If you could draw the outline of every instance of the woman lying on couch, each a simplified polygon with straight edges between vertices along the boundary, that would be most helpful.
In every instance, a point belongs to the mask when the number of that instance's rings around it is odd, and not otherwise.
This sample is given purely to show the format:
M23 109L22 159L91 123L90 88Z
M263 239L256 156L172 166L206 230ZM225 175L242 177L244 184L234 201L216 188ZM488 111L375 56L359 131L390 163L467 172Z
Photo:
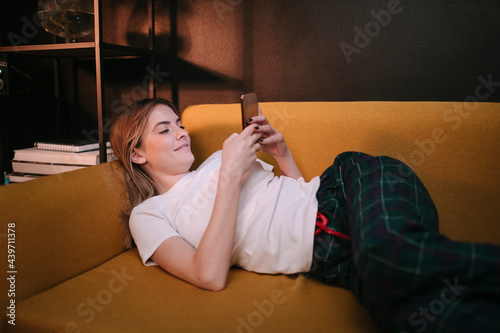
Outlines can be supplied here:
M369 310L385 331L397 332L415 329L417 318L427 318L429 331L452 332L497 332L500 324L500 246L451 241L438 233L438 216L433 202L423 184L407 165L388 157L376 157L356 152L341 153L322 175L305 182L283 137L262 114L247 121L250 126L226 139L221 150L213 154L194 171L190 171L194 158L188 133L184 128L174 105L163 99L146 99L115 113L112 120L111 143L125 170L131 207L123 216L145 265L159 265L168 272L201 288L217 291L224 288L230 267L234 265L254 272L274 274L307 273L325 282L349 289ZM428 305L435 299L448 300L451 305L438 317L424 312ZM276 160L284 176L276 177L270 166L256 157L258 151L269 152Z

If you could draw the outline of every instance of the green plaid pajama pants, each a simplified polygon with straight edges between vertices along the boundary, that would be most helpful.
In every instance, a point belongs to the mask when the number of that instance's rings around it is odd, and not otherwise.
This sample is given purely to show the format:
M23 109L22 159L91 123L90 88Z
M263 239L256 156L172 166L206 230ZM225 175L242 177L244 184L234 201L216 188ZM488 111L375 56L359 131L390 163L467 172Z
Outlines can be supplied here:
M327 283L347 288L365 305L384 332L500 332L500 247L493 245L452 241L438 233L438 215L432 199L422 183L410 168L400 161L384 156L377 157L355 152L345 152L336 158L333 165L323 173L317 195L319 206L315 239L313 264L309 273Z

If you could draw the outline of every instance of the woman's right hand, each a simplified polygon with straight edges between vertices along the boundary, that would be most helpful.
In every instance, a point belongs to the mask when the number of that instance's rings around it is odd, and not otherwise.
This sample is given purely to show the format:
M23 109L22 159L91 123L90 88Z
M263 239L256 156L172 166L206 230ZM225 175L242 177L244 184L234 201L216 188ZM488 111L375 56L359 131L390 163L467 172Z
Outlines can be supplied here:
M257 158L256 154L261 148L258 142L262 135L262 133L255 132L256 125L249 125L239 135L234 133L224 141L223 145L222 156L221 172L230 177L236 177L241 182L245 178L244 176L256 160Z

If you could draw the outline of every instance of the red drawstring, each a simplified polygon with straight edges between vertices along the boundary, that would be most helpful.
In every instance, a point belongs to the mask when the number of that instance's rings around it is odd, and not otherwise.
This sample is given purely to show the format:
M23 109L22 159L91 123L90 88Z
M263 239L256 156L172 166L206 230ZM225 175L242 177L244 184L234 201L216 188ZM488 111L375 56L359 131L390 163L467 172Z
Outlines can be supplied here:
M317 213L316 225L319 228L315 230L315 234L319 234L322 231L324 231L331 235L333 235L347 240L351 240L351 237L345 234L338 232L327 227L328 220L322 213L318 212Z

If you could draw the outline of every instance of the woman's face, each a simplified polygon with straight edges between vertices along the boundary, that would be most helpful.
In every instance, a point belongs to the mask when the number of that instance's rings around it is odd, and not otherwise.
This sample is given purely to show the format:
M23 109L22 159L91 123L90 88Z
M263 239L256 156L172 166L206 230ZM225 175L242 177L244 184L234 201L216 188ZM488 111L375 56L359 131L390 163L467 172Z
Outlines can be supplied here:
M132 157L132 161L142 165L153 179L160 177L181 175L188 172L194 160L194 157L191 151L190 138L187 131L182 127L180 119L171 108L165 105L158 105L153 110L150 115L145 129L142 136L142 142L140 148L135 148Z

